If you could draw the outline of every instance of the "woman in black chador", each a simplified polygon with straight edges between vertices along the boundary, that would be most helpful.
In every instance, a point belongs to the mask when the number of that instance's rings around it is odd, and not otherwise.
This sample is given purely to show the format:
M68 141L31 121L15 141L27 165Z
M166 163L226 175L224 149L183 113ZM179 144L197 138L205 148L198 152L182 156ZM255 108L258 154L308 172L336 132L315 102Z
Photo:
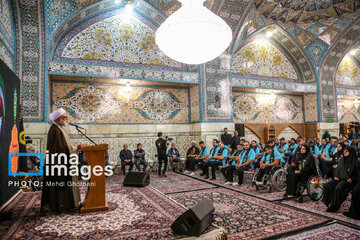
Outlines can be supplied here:
M322 200L327 207L326 212L335 212L340 209L341 204L345 201L347 197L349 192L356 183L357 178L359 173L358 166L357 154L355 149L349 146L344 149L344 157L340 161L335 169L334 180L324 185L324 196Z
M299 197L299 202L302 202L302 197L299 191L299 184L303 183L306 184L308 180L312 175L316 174L316 168L315 159L313 155L310 150L310 147L307 145L302 145L300 152L299 157L294 160L291 164L291 168L289 170L286 178L287 186L285 196L290 195Z
M340 161L344 156L344 152L346 145L342 142L337 145L337 150L334 154L332 158L332 166L329 168L328 169L326 173L326 178L331 179L335 178L334 177L335 171Z

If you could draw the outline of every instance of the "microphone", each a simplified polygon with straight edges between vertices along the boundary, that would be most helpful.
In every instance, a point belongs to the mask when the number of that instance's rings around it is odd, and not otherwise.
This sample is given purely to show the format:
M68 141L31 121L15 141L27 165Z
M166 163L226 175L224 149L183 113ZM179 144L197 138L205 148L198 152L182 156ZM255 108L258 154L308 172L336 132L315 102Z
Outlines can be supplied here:
M77 125L72 123L68 123L68 124L77 128L83 129L86 130L86 129Z

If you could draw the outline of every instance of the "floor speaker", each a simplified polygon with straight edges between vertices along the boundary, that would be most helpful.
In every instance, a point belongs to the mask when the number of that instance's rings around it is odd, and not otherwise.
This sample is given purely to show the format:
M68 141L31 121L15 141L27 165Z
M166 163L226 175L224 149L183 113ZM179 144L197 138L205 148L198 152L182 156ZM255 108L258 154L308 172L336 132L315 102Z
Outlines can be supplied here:
M150 183L150 175L146 172L128 172L123 182L123 186L143 187L148 186Z
M214 207L210 201L206 199L204 199L178 217L171 226L171 227L175 234L194 236L200 236L203 231L210 225L213 217Z

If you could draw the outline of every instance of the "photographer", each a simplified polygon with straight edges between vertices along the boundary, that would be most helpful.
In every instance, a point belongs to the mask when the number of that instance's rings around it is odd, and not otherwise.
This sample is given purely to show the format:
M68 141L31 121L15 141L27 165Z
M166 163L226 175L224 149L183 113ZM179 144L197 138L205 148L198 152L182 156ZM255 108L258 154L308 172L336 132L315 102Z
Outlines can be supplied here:
M168 162L167 155L167 151L166 153L168 143L167 142L167 141L163 139L163 135L162 132L159 132L158 135L159 139L157 140L155 144L156 144L158 159L158 173L159 177L166 177L165 173L167 166ZM162 164L164 161L164 168L161 175L161 170Z

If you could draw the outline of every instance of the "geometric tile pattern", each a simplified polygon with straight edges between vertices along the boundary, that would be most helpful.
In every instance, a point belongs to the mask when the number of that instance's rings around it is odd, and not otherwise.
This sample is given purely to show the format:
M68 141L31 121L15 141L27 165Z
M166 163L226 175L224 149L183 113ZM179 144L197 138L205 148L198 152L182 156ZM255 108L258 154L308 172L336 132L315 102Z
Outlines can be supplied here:
M317 98L317 94L311 93L305 93L304 96L304 106L305 122L317 122L318 120L318 109Z
M199 97L199 87L198 85L194 85L190 87L190 94L191 112L191 121L192 123L196 122L200 122L200 114Z
M316 65L316 67L320 65L322 60L329 48L329 45L323 41L318 38L317 38L309 44L305 49L305 51L309 57L309 58L315 67Z
M355 4L353 0L345 0L335 1L325 0L307 1L289 0L285 1L279 0L258 0L257 3L257 7L260 13L266 18L279 22L304 23L311 23L323 20L328 20L334 18L338 18L344 15L355 12L356 10L360 8L360 4Z
M336 84L338 84L350 86L359 86L360 84L360 77L359 79L360 73L360 69L359 67L353 58L348 54L343 59L340 64L336 73Z
M181 69L182 65L178 62L171 59L161 52L155 42L155 31L134 17L130 19L128 15L124 12L124 8L117 9L101 14L82 23L70 31L61 41L55 51L53 60L58 61L72 63L79 63L103 65L113 65L121 63L128 64L152 65L159 66L168 66L177 69Z
M243 47L234 55L232 63L232 72L241 74L254 75L274 77L288 79L286 78L295 79L299 79L298 75L295 69L292 64L284 54L284 53L273 45L267 40L257 41L256 40L250 43L249 43Z
M13 57L1 41L0 42L0 59L11 69L15 68L14 67L14 59Z
M16 22L17 38L16 36L17 53L16 64L17 74L21 81L22 113L25 121L44 121L45 89L45 47L43 7L43 0L23 0L21 1L14 1L14 11Z
M189 123L189 90L185 88L168 88L142 87L132 86L130 93L124 92L124 86L120 85L94 84L80 83L58 82L52 82L52 110L60 107L64 108L69 114L70 121L81 123Z
M14 26L12 10L10 3L13 1L5 0L1 0L0 3L0 41L3 40L7 46L7 47L13 51L15 47L14 44L14 38L15 38L14 34L14 30L15 26Z
M259 124L268 123L303 123L303 111L302 96L284 95L276 95L276 99L274 104L268 104L261 101L261 98L268 96L269 94L256 93L252 93L234 92L233 95L234 121L237 123L261 123Z
M359 39L360 35L360 20L358 20L347 30L335 44L331 49L327 55L322 65L320 72L320 95L321 107L320 111L323 117L319 120L326 121L327 119L330 121L332 120L337 121L337 111L335 91L335 81L337 69L336 68L340 63L344 57L344 53L348 52L352 46L356 45Z

